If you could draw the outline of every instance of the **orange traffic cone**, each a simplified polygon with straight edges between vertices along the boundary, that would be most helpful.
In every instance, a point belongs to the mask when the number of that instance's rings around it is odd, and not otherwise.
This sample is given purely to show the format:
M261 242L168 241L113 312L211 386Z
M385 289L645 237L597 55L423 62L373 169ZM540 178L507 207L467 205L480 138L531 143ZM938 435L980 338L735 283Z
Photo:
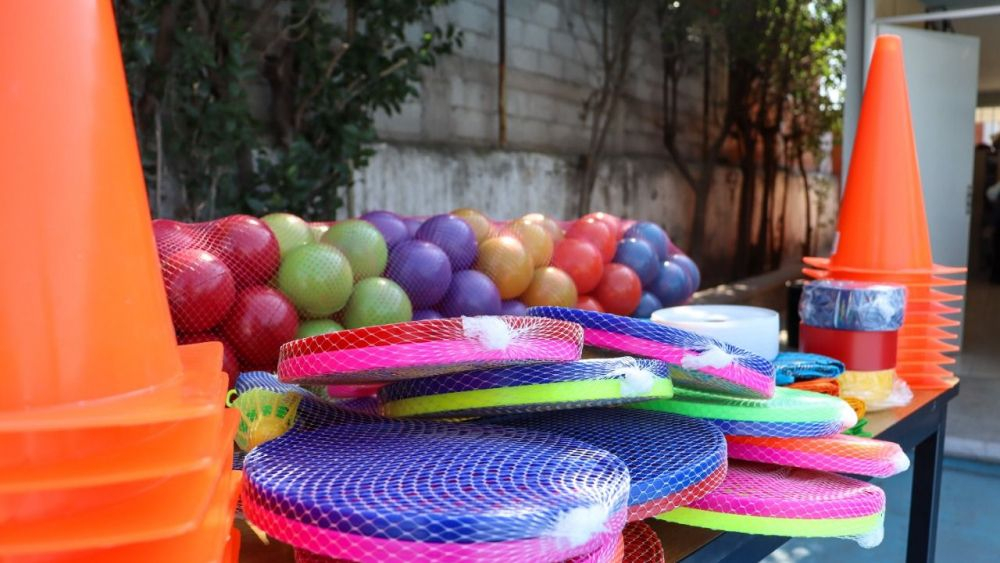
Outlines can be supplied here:
M0 412L45 408L142 392L182 377L157 257L121 58L110 5L106 2L5 2L0 13L0 72L7 84L0 92L0 154L5 162L0 171L0 229L6 242L0 248L0 258L7 272L0 281L0 307L5 311L0 329L0 359L5 377L0 378Z
M962 297L931 289L936 286L963 286L965 281L940 276L963 273L966 269L941 266L933 262L908 100L901 40L898 36L886 35L877 38L867 81L846 185L841 205L834 251L830 258L807 257L803 260L810 267L803 270L809 277L902 284L908 288L908 305L898 344L898 374L915 387L949 387L956 381L942 366L954 363L954 359L944 354L958 349L942 341L956 337L942 328L958 326L959 322L942 316L961 312L958 308L942 304Z
M838 223L838 236L832 256L828 259L809 258L807 263L832 271L875 272L901 274L960 273L965 269L935 266L933 262L906 86L901 39L893 35L883 35L877 38L870 66Z
M224 410L225 383L219 342L177 348L155 248L111 3L86 0L37 0L0 3L0 154L0 233L5 241L0 250L6 273L0 280L0 368L0 450L0 561L110 560L86 555L94 549L143 554L127 560L161 561L181 539L212 523L213 536L184 553L189 559L214 560L222 555L234 507L232 448L239 413Z

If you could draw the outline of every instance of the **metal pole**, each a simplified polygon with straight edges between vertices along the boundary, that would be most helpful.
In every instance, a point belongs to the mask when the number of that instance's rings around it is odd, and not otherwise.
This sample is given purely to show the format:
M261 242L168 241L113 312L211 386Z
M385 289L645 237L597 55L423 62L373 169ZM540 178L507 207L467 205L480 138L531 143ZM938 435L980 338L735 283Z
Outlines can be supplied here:
M498 0L498 17L499 21L498 40L498 143L500 148L505 147L507 140L507 125L505 103L506 61L506 0Z
M916 14L893 16L873 19L873 22L879 24L919 23L936 21L964 19L1000 15L1000 5L994 6L980 7L946 11L939 11Z

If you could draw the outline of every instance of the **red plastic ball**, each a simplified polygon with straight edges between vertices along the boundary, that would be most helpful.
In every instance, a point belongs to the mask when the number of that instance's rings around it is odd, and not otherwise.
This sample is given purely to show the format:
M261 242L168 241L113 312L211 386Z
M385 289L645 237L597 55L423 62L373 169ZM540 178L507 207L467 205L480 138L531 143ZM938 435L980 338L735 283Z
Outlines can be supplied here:
M164 259L162 265L164 282L174 326L178 331L187 333L204 331L213 327L223 320L233 304L236 294L234 279L226 265L209 252L193 248L172 253Z
M606 312L618 315L631 315L638 306L641 298L642 290L641 283L637 274L629 268L621 264L613 263L605 266L604 276L593 294L601 304Z
M552 265L566 272L573 280L579 293L587 293L594 289L600 281L604 271L604 260L599 250L592 244L585 240L570 238L565 238L555 246L551 261Z
M177 251L186 249L199 247L197 238L191 231L191 227L180 222L166 219L154 219L152 223L154 237L160 258L162 259Z
M583 240L591 243L599 250L605 263L609 262L613 259L616 248L617 237L608 228L603 222L593 217L589 217L575 221L566 232L565 238Z
M298 318L294 307L290 301L275 289L263 286L254 286L243 291L237 298L229 315L221 325L223 336L234 346L244 368L273 370L277 363L280 345L295 338L298 327Z
M268 283L274 275L280 262L280 250L278 240L272 231L262 220L246 215L236 215L222 219L216 223L213 235L215 248L219 257L232 271L239 288Z
M183 345L207 342L220 342L223 347L223 356L222 371L228 375L229 379L229 388L233 388L240 371L238 358L232 345L223 338L215 334L209 333L194 333L196 334L178 335L178 343Z
M598 301L593 296L587 295L581 295L578 299L576 306L577 309L599 312L605 312L604 309Z
M609 230L612 235L617 238L621 238L618 234L620 229L621 219L613 215L603 212L596 212L585 215L580 219L593 218L603 223Z

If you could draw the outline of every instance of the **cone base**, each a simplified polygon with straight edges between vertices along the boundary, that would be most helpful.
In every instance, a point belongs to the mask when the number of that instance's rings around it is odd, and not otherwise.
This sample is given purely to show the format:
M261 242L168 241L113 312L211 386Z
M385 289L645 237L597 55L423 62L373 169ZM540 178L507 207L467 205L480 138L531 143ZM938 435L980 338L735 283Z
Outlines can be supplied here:
M884 275L889 277L906 276L946 275L966 273L968 268L962 267L952 267L934 264L929 268L919 268L921 267L884 270L865 268L857 268L839 265L832 265L831 258L815 257L803 257L803 263L823 270L854 274L861 274Z
M914 365L924 365L929 364L939 366L953 365L957 363L957 359L947 357L941 360L932 360L934 361L924 360L903 361L897 362L897 369L901 368L905 369L907 366Z
M224 563L239 563L239 559L241 543L241 531L234 527L230 530L229 535L221 561Z
M930 340L922 338L909 338L905 339L900 339L900 343L898 349L898 353L902 353L912 351L919 351L949 353L957 352L961 349L958 346L945 343L939 340Z
M958 314L962 312L961 307L953 307L945 305L938 301L908 301L905 311L907 316L912 314L925 315L931 314L940 315L947 315Z
M899 332L899 336L900 342L906 342L911 344L923 341L929 343L934 341L951 340L957 339L958 335L940 328L930 327L918 327L908 326L904 323Z
M199 471L209 468L218 455L233 439L240 417L238 410L221 408L221 400L219 412L211 416L160 425L90 429L69 433L44 434L36 439L20 440L21 434L0 434L0 451L7 452L7 458L0 462L0 493L91 487L151 479ZM82 452L68 446L74 443L93 448Z
M903 327L908 328L950 328L957 327L961 325L960 321L943 317L938 315L915 315L912 320L908 319L904 321Z
M228 478L232 461L232 446L230 442L208 469L181 475L108 487L78 489L65 493L76 498L58 499L56 511L46 511L37 502L27 508L35 513L28 517L24 515L2 515L5 522L0 529L0 554L21 555L100 549L112 545L122 545L160 540L193 532L208 512L214 491ZM83 506L65 509L75 503Z
M946 377L954 377L953 373L947 369L931 363L922 363L920 364L908 364L897 367L897 374L901 376L906 376L910 377L915 376Z
M179 378L147 391L95 401L60 406L55 408L20 411L8 411L0 413L0 432L8 432L40 430L62 430L72 428L87 428L123 425L140 425L161 423L210 415L219 408L218 396L221 385L224 394L229 379L221 372L222 352L221 344L213 342L179 346L184 374Z
M915 375L905 376L899 376L909 385L911 389L918 390L935 390L950 389L959 383L959 378L952 376L948 377L930 376Z
M941 303L961 301L964 300L964 295L944 292L932 289L925 288L918 291L911 290L907 298L907 303Z
M107 548L56 553L32 554L24 557L24 563L35 562L41 557L48 563L86 563L97 561L104 563L173 563L183 561L237 561L233 559L220 558L226 549L232 551L233 540L232 533L239 537L239 532L232 527L234 514L240 493L242 471L230 471L222 473L205 517L194 530L177 536L153 541L120 545ZM21 558L13 557L10 563L20 563Z
M913 354L925 353L926 354L951 353L959 351L958 346L945 343L938 339L916 338L910 338L905 342L900 344L897 349L900 354L908 353Z
M808 268L803 268L802 271L807 276L817 279L842 279L861 282L880 283L903 285L910 288L953 287L957 287L966 285L965 280L959 280L937 277L926 278L918 281L902 280L902 279L879 275L850 274L846 276L835 276L826 270L820 270Z

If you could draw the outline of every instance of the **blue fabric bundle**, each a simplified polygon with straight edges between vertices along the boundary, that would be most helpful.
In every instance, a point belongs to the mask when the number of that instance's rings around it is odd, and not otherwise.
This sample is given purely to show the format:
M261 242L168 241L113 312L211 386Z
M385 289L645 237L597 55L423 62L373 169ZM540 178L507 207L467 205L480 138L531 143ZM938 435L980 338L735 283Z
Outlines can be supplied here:
M781 352L773 362L775 366L777 385L788 385L798 380L822 378L834 378L845 372L845 365L840 361L823 355L797 352Z

